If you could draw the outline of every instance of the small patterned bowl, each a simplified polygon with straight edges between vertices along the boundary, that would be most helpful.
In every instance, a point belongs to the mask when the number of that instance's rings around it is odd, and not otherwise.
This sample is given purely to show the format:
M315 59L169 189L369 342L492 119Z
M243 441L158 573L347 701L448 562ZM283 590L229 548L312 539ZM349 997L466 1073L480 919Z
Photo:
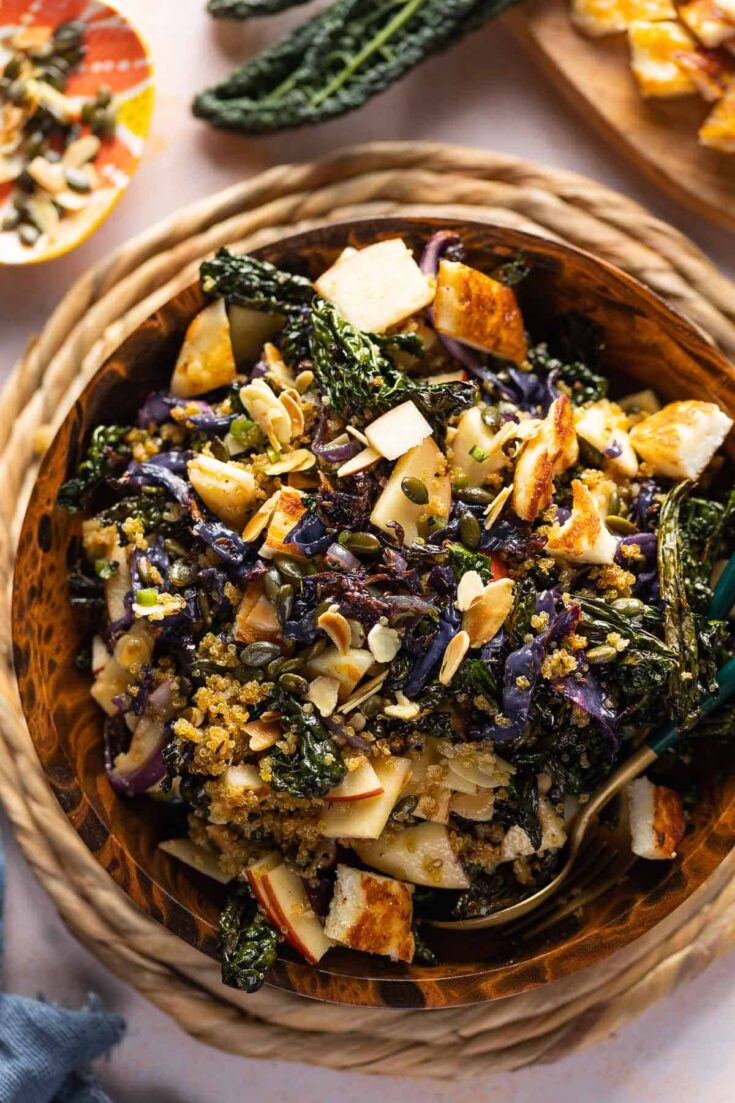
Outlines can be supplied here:
M141 158L151 119L154 97L153 67L148 46L117 5L103 0L0 0L0 40L10 38L15 32L36 27L55 27L68 20L80 20L86 24L85 44L87 53L80 65L70 74L65 93L70 98L93 99L100 84L108 85L114 97L119 120L114 137L103 141L93 164L100 177L100 187L94 190L88 203L81 211L63 216L52 239L43 233L33 247L22 244L15 231L0 231L0 264L17 265L39 263L65 254L87 239L107 217L125 190ZM0 184L0 222L11 205L13 183ZM0 58L5 54L0 44Z

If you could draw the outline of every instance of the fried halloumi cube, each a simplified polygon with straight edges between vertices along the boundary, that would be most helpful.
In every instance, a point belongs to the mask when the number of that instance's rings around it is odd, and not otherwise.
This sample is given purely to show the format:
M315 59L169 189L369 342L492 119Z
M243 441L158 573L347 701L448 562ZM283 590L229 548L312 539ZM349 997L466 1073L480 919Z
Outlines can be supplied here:
M700 144L724 153L735 153L735 81L731 81L725 94L715 107L703 124L699 131L699 140Z
M397 238L376 243L358 251L344 252L333 266L316 281L315 286L319 294L334 304L351 325L360 330L371 332L384 332L421 310L432 302L434 291L432 284L421 271L410 250L402 239Z
M677 51L694 49L695 41L680 24L673 21L650 22L641 20L632 22L628 31L631 54L631 67L643 97L670 98L694 93L697 89L691 78L675 59Z
M643 777L632 781L628 787L629 817L633 853L643 858L657 860L669 860L676 857L676 848L685 834L686 825L682 801L678 794L670 788L654 784Z
M695 479L700 476L725 440L733 425L733 420L715 403L691 400L670 403L634 427L630 435L631 442L639 456L646 461L656 474L675 479Z
M236 367L231 340L229 323L224 299L217 299L197 314L189 326L175 366L170 385L171 393L178 398L192 397L230 383L236 375Z
M735 73L735 59L728 53L722 50L712 50L699 49L692 51L677 51L675 55L676 62L688 73L701 96L710 103L720 100L726 93Z
M728 17L720 5L713 0L690 0L679 8L678 13L681 20L703 45L710 48L714 48L719 46L735 37L735 24Z
M575 26L590 37L600 37L625 31L633 20L659 21L676 19L676 10L671 0L572 0L571 19Z
M517 364L523 364L527 357L527 344L523 320L514 291L508 286L477 270L462 263L443 260L439 266L434 304L434 325L438 332L469 346Z
M572 485L573 502L571 515L563 525L554 524L549 531L546 549L551 556L579 565L593 564L604 565L613 563L617 548L617 541L607 527L600 512L599 499L581 480L573 480Z
M628 432L629 420L620 407L606 399L602 399L576 411L575 419L577 435L603 454L606 466L623 477L634 478L638 470L638 461L630 442Z
M328 938L355 950L387 956L394 961L412 962L415 950L412 926L414 886L382 875L358 870L339 863L334 891L324 929Z
M577 437L574 426L574 417L570 401L565 394L554 401L547 416L528 440L521 452L515 468L513 498L513 509L522 520L532 521L549 505L553 491L555 475L560 475L577 461L579 453Z

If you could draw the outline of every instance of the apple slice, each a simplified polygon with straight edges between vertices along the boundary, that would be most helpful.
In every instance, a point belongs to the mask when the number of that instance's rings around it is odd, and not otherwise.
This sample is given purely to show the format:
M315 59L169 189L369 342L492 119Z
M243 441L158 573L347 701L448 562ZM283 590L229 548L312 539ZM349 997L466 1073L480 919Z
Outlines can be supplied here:
M370 518L375 527L392 534L392 523L398 522L404 531L406 545L414 543L419 534L425 535L430 518L447 518L450 512L452 495L451 480L446 459L432 437L426 437L421 444L414 447L400 457L374 507ZM427 504L417 505L410 501L402 491L402 482L409 477L420 479L427 487L429 496Z
M445 783L451 792L456 792L468 795L476 795L478 791L477 785L461 777L456 773L448 769Z
M371 652L365 649L351 648L343 654L335 647L330 647L309 661L306 669L310 677L314 678L318 676L333 678L339 683L339 702L345 702L375 661Z
M512 765L499 757L495 758L495 765L492 772L483 770L473 761L464 761L458 758L453 759L448 762L450 774L475 786L482 788L498 788L507 784L515 770Z
M253 720L244 725L243 730L249 737L249 749L256 753L269 749L283 737L280 725L277 721L266 722L262 720Z
M373 448L368 446L356 455L344 463L337 471L337 478L344 478L355 474L372 466L381 459L381 454Z
M229 322L224 299L216 299L197 314L188 327L176 364L170 384L171 395L184 399L198 395L230 383L236 375L236 367L232 347Z
M365 428L365 435L371 448L388 460L395 460L433 434L431 426L413 401L409 400L384 413Z
M353 772L348 772L341 783L326 794L324 799L331 803L344 803L369 799L381 795L384 789L371 763L366 762Z
M283 863L282 854L278 851L272 851L256 861L246 868L245 875L252 891L262 909L271 917L267 905L267 896L262 884L262 880L266 873Z
M230 329L230 336L233 353L238 366L251 363L259 357L265 343L282 327L285 320L282 315L265 313L233 303L227 306L227 311Z
M463 818L477 822L488 822L492 819L494 811L494 791L486 788L473 795L458 793L453 794L450 804L450 812Z
M230 786L246 790L259 791L266 788L266 782L262 779L256 766L249 764L242 764L240 765L232 765L228 767L223 776L224 781Z
M350 844L354 850L365 864L391 876L414 884L443 889L467 889L470 883L466 871L452 849L447 828L440 823L427 822L387 833L377 840L358 840Z
M158 843L158 849L199 872L223 884L228 883L233 880L233 875L225 874L219 866L216 856L213 852L195 844L190 839L176 838Z
M312 964L316 964L334 943L325 934L322 926L311 906L301 878L282 863L259 874L259 886L264 895L263 909L271 920L279 929L288 943Z
M366 839L377 839L383 830L393 808L411 776L411 761L403 758L391 757L373 762L373 768L383 792L376 796L358 801L342 802L331 805L320 825L321 834L328 838L344 837Z

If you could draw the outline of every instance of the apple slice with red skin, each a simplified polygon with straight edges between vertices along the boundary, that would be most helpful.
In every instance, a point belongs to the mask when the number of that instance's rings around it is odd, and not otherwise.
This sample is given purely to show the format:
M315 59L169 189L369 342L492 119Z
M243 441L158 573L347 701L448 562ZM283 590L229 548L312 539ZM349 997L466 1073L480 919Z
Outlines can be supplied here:
M287 942L311 964L316 964L334 943L327 937L318 918L312 909L301 878L281 863L263 871L257 877L262 897L261 904L268 917L281 932Z
M338 803L344 803L362 800L378 796L384 792L384 788L380 781L374 768L369 762L365 763L352 772L348 772L341 783L326 794L324 799L329 802Z

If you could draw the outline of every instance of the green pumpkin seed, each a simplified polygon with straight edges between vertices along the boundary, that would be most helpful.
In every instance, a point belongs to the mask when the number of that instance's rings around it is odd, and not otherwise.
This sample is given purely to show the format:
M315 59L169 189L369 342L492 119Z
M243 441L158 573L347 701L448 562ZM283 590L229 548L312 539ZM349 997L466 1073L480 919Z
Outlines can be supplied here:
M79 46L83 42L85 34L85 25L83 21L79 20L68 20L58 25L55 29L52 36L53 42L57 49L65 51L70 48Z
M235 669L235 677L241 682L245 683L254 681L259 683L265 681L265 674L263 670L259 668L251 666L241 666Z
M264 579L264 588L265 594L269 601L275 603L282 584L280 575L276 569L272 567L268 571Z
M464 503L470 504L489 505L494 499L495 495L481 488L475 487L466 487L468 488L458 489L456 493L457 498Z
M384 699L376 694L367 699L361 706L361 710L364 716L369 719L373 718L381 712L384 706Z
M102 84L98 87L96 99L97 104L102 107L107 107L112 101L112 93L110 89L107 85Z
M182 560L177 560L171 566L169 573L169 577L172 584L177 587L184 587L192 583L196 576L196 569L193 565Z
M294 694L303 696L308 691L309 685L308 681L304 678L295 673L285 673L280 675L278 680L280 685L287 691Z
M30 247L36 244L40 236L40 232L36 226L28 224L24 224L19 227L18 233L22 244Z
M300 563L291 557L283 553L279 553L273 557L272 562L280 574L291 581L295 581L300 583L303 577L303 569Z
M491 428L495 428L501 423L501 415L498 409L493 406L489 406L482 410L481 419L485 425Z
M632 598L621 598L612 602L611 608L623 615L632 617L639 615L645 607L644 603L640 599Z
M294 587L289 584L285 584L280 587L276 601L276 612L279 623L283 626L290 619L293 607L294 595Z
M481 539L481 531L478 519L469 511L465 511L460 518L459 529L460 539L464 545L472 550L478 549Z
M597 646L586 652L586 656L587 662L594 665L611 662L617 658L618 653L614 647L605 644Z
M15 106L19 106L25 103L28 97L28 90L27 83L23 80L18 79L13 81L7 91L6 95L8 100Z
M240 657L242 662L249 666L256 668L262 668L266 666L275 659L279 658L281 654L280 648L277 644L266 641L257 641L244 648Z
M414 504L419 505L424 505L428 503L429 499L429 493L425 483L420 478L410 476L404 478L401 483L401 489L406 498Z
M379 539L375 535L365 532L358 532L354 533L349 533L347 537L342 543L348 550L358 555L362 554L369 555L376 554L381 551L381 544Z
M610 498L608 508L608 515L613 516L617 516L620 512L621 504L619 495L617 490L614 490Z
M290 659L286 659L281 663L279 674L296 673L303 669L305 665L305 659L301 656L296 656Z
M638 532L637 527L630 521L616 515L608 514L605 520L607 527L613 532L620 535L631 535Z
M1 224L4 231L12 231L18 227L20 220L20 214L16 209L11 209L4 217Z
M65 170L65 180L70 189L78 193L87 193L91 191L91 185L88 177L81 169L70 168Z

